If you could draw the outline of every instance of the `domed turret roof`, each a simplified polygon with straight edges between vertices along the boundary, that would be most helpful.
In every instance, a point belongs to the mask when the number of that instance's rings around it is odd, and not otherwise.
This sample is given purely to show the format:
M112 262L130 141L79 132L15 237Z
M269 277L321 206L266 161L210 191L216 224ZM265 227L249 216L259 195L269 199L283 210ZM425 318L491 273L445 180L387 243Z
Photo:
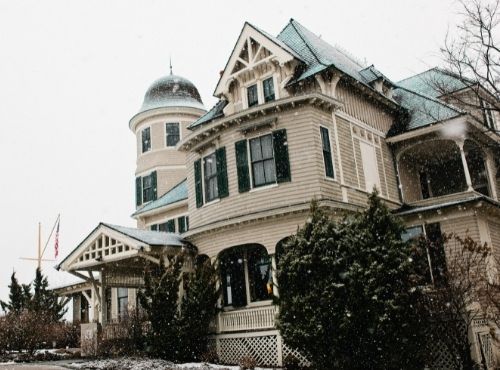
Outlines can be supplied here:
M171 74L158 79L152 83L145 94L143 103L139 113L153 109L167 107L188 107L201 109L205 109L198 91L194 84L185 78Z

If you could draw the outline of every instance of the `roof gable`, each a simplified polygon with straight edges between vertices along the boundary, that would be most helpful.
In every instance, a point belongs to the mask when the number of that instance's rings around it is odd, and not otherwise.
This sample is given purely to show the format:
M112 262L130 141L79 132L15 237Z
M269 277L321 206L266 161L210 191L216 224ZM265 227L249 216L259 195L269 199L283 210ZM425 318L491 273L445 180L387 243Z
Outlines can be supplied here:
M300 58L295 52L282 42L269 34L246 22L234 47L214 92L215 97L219 97L228 91L229 85L233 79L237 78L239 74L243 73L247 70L251 70L260 64L270 61L275 61L282 65L287 62Z
M134 228L102 223L101 223L57 266L66 271L83 269L103 263L126 259L139 254L143 250L149 247L183 247L183 240L178 234L138 229Z

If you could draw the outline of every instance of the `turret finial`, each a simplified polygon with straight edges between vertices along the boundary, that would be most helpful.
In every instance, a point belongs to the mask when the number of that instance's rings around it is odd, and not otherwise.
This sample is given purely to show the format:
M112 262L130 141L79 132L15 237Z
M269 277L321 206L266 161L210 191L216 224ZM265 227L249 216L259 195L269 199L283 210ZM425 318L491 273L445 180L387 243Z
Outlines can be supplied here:
M173 75L172 69L172 65L171 56L170 58L170 75Z

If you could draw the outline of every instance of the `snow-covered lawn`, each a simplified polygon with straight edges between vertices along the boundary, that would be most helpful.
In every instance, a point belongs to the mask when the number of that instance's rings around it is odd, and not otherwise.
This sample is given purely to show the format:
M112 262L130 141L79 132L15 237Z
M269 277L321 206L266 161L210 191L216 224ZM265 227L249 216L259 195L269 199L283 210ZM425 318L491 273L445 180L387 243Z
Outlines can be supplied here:
M71 369L115 370L239 370L240 366L230 366L199 363L174 364L168 361L156 359L144 359L123 358L119 359L109 359L71 363L71 364L65 366ZM256 368L256 370L270 370L272 369Z

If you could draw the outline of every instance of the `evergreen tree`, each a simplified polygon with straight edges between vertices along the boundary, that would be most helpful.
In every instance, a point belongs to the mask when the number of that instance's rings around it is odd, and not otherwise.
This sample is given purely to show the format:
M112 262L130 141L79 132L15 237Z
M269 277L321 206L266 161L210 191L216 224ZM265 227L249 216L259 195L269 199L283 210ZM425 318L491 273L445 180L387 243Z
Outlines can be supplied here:
M185 294L182 298L179 321L179 337L181 352L181 360L186 361L199 360L202 355L207 352L208 338L211 322L214 318L217 312L217 301L219 297L219 293L216 287L217 278L217 274L216 270L209 259L197 258L193 272L184 275Z
M423 327L416 306L420 295L414 276L410 245L401 240L403 226L380 201L375 191L370 197L368 210L349 216L338 222L334 221L313 201L310 219L284 246L279 256L278 275L278 285L280 289L278 327L286 343L307 355L317 369L377 369L422 368Z
M34 292L29 305L31 310L43 315L48 320L54 322L59 321L63 317L67 310L64 305L59 302L57 294L48 289L48 281L47 277L43 275L40 268L37 268L35 277L33 284Z
M19 313L28 307L29 303L31 299L31 288L30 284L27 285L23 284L19 284L14 271L11 276L11 282L9 286L9 302L0 301L0 305L4 311L14 313Z
M147 317L151 324L151 331L148 340L152 350L152 355L173 361L177 360L179 355L178 324L178 307L180 276L183 257L177 256L168 259L168 266L165 266L164 260L160 258L160 263L150 266L145 272L145 287L138 292L139 303L145 311Z

